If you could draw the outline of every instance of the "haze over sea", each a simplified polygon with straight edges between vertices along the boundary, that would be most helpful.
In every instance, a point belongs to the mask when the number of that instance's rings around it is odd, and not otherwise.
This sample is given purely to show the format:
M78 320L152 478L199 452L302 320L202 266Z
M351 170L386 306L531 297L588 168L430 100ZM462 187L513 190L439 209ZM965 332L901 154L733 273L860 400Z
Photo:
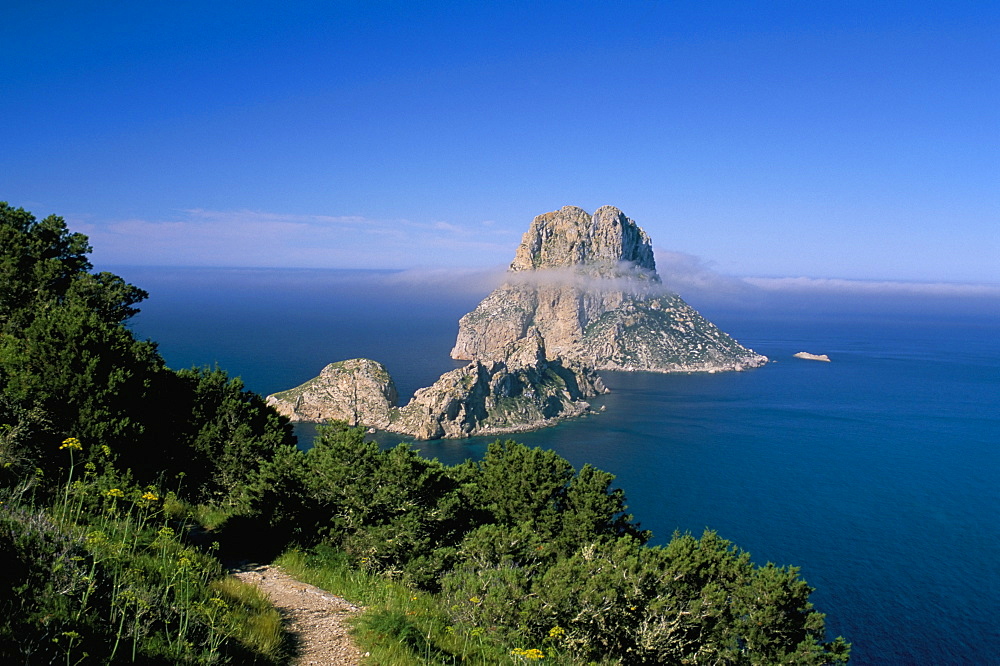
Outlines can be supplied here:
M700 534L707 526L751 553L755 562L799 565L803 576L816 590L812 602L827 615L828 636L842 635L854 644L852 664L998 663L1000 602L1000 493L996 479L1000 461L1000 300L995 293L943 289L937 298L918 290L897 289L895 296L826 293L821 297L755 288L728 295L680 294L725 331L775 362L755 371L706 375L603 374L612 392L591 402L606 411L512 439L557 451L578 467L587 462L616 474L636 518L663 544L675 529ZM459 364L448 357L460 316L474 307L491 286L474 275L415 277L388 272L242 269L113 268L152 295L131 325L140 337L154 338L171 368L217 364L261 394L289 388L315 376L327 362L366 356L387 364L403 400ZM418 443L420 450L449 464L482 456L489 439ZM798 350L830 355L831 364L794 359ZM305 441L312 429L303 426L297 431ZM379 440L394 445L398 435Z

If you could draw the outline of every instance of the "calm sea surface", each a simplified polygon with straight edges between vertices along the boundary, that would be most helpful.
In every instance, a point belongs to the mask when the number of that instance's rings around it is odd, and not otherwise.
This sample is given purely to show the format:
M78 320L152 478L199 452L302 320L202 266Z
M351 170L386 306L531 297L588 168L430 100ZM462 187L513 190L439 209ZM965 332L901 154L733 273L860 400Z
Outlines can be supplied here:
M636 518L662 543L676 530L697 533L709 527L751 553L755 561L797 565L816 591L812 601L826 614L829 636L842 635L854 644L854 664L1000 664L1000 310L995 300L944 313L921 302L890 308L804 309L779 301L759 310L698 307L722 328L775 362L751 372L705 375L604 374L612 393L592 401L606 411L513 439L555 450L578 467L586 462L616 474ZM155 339L171 367L218 364L262 394L290 388L317 374L327 362L368 356L387 364L404 399L458 364L448 357L460 316L473 307L485 292L453 292L433 283L392 282L384 273L296 271L117 268L117 272L152 293L133 326L139 336ZM482 455L489 439L420 443L420 450L449 464ZM829 354L831 364L793 359L798 350Z

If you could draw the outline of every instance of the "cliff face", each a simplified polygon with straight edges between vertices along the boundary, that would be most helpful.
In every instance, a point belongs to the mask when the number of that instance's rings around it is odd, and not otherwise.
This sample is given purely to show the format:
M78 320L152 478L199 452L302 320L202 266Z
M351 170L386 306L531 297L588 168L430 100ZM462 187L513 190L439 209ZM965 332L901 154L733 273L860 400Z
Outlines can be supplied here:
M592 216L577 207L567 206L557 211L536 216L525 234L510 266L510 271L521 271L569 267L597 275L618 275L622 261L655 274L655 264L651 242L647 234L617 208L610 206L601 207Z
M388 427L391 411L398 403L398 392L392 379L383 364L367 359L354 359L328 364L318 376L295 388L268 396L265 402L293 421L322 422L332 419L345 421L351 425L363 425L379 428Z
M584 399L607 391L599 377L578 363L547 359L542 337L532 328L525 337L508 345L492 360L474 362L465 367L446 373L431 386L417 391L410 403L394 414L388 430L410 435L418 439L452 438L507 433L534 429L589 411L590 405Z
M590 216L580 208L568 207L536 217L524 236L509 270L509 280L461 319L452 358L467 360L490 358L534 328L542 335L550 358L572 359L600 370L637 370L662 372L740 370L763 365L768 359L741 346L678 297L664 289L656 272L650 237L618 209L606 205Z

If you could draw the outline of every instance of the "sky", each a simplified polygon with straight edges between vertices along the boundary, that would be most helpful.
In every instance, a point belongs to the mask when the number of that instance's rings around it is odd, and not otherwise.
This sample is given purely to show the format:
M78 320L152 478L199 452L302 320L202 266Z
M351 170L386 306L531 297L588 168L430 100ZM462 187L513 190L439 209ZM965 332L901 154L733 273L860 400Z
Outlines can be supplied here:
M733 276L773 288L845 284L896 285L914 282L1000 286L1000 2L737 2L650 0L631 2L196 2L39 2L9 2L0 27L0 198L42 217L54 213L91 238L95 265L476 269L506 266L533 216L565 206L617 206L651 234L662 273Z

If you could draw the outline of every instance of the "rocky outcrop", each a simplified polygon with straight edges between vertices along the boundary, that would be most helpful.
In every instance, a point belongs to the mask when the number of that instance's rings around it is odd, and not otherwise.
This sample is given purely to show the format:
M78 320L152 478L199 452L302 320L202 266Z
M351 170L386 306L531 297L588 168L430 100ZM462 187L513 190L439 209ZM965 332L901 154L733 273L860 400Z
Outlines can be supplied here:
M508 273L509 279L461 319L453 357L472 361L469 365L444 374L432 386L418 390L407 406L397 407L398 392L383 365L363 358L328 365L318 377L294 389L269 396L266 401L292 420L321 422L331 419L400 433L419 439L501 434L535 429L590 410L585 399L607 391L594 369L668 372L738 370L764 365L767 359L742 346L661 285L649 236L617 208L604 206L592 215L572 206L536 217L522 239Z
M322 422L332 419L345 421L351 425L363 425L382 429L389 425L391 412L398 402L398 392L392 379L383 364L367 359L353 359L326 365L318 376L295 388L268 396L265 402L293 421Z
M592 216L582 209L567 205L558 211L543 214L536 217L523 237L510 267L510 271L521 271L560 268L584 269L590 274L614 276L619 274L623 262L633 267L655 273L655 264L651 241L647 234L617 208L610 206L601 207Z
M650 237L618 209L607 205L591 215L573 206L536 217L522 239L508 273L508 280L459 321L459 332L451 357L464 360L494 359L506 346L524 337L532 327L541 334L550 359L572 360L599 370L632 370L661 372L742 370L763 365L768 359L740 345L663 285L656 271Z
M829 362L831 361L828 355L824 354L815 354L803 351L793 354L794 357L806 360L811 360L825 362Z
M330 364L315 378L293 389L268 396L267 403L294 421L324 422L333 419L408 435L416 439L456 438L517 432L539 428L591 410L585 398L605 393L607 389L594 371L572 361L548 360L541 334L530 329L525 337L507 346L494 359L476 362L446 373L430 387L419 389L406 407L398 408L395 385L383 365L370 360L358 359Z
M465 367L446 373L432 386L418 390L409 404L394 413L388 430L413 436L417 439L455 438L516 432L540 428L560 420L588 412L591 406L584 399L607 391L599 377L592 371L575 362L548 359L541 335L532 328L525 337L508 345L491 360L474 362Z

